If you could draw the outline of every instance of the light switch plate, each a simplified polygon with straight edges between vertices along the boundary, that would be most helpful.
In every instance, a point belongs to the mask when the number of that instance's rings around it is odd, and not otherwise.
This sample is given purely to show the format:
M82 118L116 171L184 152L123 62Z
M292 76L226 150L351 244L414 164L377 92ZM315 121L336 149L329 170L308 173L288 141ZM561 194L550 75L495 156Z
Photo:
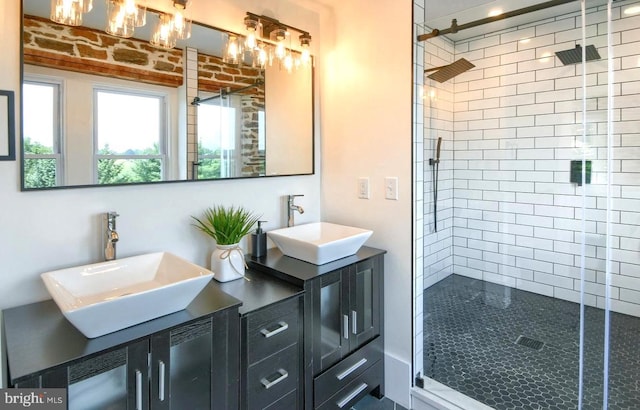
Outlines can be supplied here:
M367 177L361 177L359 178L358 179L358 198L363 199L370 199L369 178Z
M398 200L398 178L396 177L385 177L384 184L385 182L385 198L391 200Z

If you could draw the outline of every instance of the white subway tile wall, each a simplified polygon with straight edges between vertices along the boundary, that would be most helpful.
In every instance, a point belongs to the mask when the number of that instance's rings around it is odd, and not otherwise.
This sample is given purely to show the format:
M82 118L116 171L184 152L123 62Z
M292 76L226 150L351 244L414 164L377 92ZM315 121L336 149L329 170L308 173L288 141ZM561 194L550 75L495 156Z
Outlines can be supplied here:
M563 66L554 52L573 48L582 41L581 17L575 13L455 43L440 37L416 44L424 53L424 69L466 58L477 66L442 85L424 78L422 105L423 112L422 155L424 174L418 176L416 188L423 187L420 206L425 211L419 218L422 228L422 268L417 274L426 288L452 273L463 275L575 302L579 302L583 204L583 189L586 196L585 300L588 305L604 308L605 287L607 166L607 43L606 10L602 7L587 9L586 43L595 45L603 59L587 63L586 138L583 139L582 64ZM613 120L612 237L612 264L611 309L640 317L640 107L640 16L624 16L620 10L631 2L616 3L613 10L614 76ZM433 157L437 137L443 138L438 198L438 233L433 230L433 181L428 159ZM582 160L583 155L592 162L591 184L582 187L570 182L570 160ZM417 84L422 69L416 66Z

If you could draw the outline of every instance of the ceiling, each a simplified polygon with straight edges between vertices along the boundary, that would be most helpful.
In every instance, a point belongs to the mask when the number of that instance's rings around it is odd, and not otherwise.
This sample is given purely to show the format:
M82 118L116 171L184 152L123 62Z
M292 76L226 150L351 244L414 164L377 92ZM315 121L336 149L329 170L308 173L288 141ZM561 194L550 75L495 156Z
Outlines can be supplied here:
M458 19L456 24L460 25L488 17L491 10L502 10L502 12L509 12L530 6L547 2L547 0L447 0L425 0L425 24L429 31L436 28L442 30L450 27L452 18ZM557 16L563 14L579 11L581 2L577 1L518 16L505 19L480 26L460 31L458 33L444 35L452 41L458 41L517 26ZM587 0L588 7L606 4L607 0Z

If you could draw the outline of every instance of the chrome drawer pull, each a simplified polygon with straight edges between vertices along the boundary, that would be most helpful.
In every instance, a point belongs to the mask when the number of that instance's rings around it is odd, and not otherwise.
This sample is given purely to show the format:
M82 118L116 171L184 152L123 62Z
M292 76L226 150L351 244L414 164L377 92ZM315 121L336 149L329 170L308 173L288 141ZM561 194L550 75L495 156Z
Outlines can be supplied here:
M336 375L336 376L338 380L342 380L359 368L367 362L367 358L362 358L362 359L347 369L340 373Z
M158 389L159 390L158 397L160 401L164 401L165 397L165 365L163 361L159 359L158 364L158 370L159 374Z
M260 332L265 338L269 338L288 329L288 325L286 322L282 321L278 323L279 327L276 329L272 331L270 331L265 328L263 328Z
M347 315L343 315L343 337L344 339L348 339L349 337L349 316Z
M261 382L265 388L266 389L268 389L272 387L286 379L288 376L288 372L283 369L280 369L276 372L280 374L280 376L276 379L272 381L267 380L267 379L262 377Z
M367 389L368 385L366 383L362 383L361 385L345 397L339 402L337 404L339 408L342 408L354 398L363 391Z
M135 373L135 390L136 402L135 407L136 405L136 410L142 410L142 374L140 370L136 370Z

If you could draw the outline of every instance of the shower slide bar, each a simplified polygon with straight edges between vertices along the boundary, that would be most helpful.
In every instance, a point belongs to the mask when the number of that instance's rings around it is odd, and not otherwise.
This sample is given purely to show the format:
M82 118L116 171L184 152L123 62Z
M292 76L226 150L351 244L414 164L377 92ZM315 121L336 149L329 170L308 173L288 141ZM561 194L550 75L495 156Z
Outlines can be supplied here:
M508 18L517 16L541 10L548 8L573 2L578 0L552 0L546 2L503 13L498 15L477 20L460 25L457 24L457 19L453 19L450 27L442 30L434 29L429 33L421 34L416 38L419 42L442 35L453 33L466 29L502 20Z
M429 158L429 163L432 167L432 173L433 195L433 205L434 227L434 232L437 232L437 210L438 188L438 178L440 158L440 154L442 141L442 137L438 137L437 141L436 154L436 158Z

